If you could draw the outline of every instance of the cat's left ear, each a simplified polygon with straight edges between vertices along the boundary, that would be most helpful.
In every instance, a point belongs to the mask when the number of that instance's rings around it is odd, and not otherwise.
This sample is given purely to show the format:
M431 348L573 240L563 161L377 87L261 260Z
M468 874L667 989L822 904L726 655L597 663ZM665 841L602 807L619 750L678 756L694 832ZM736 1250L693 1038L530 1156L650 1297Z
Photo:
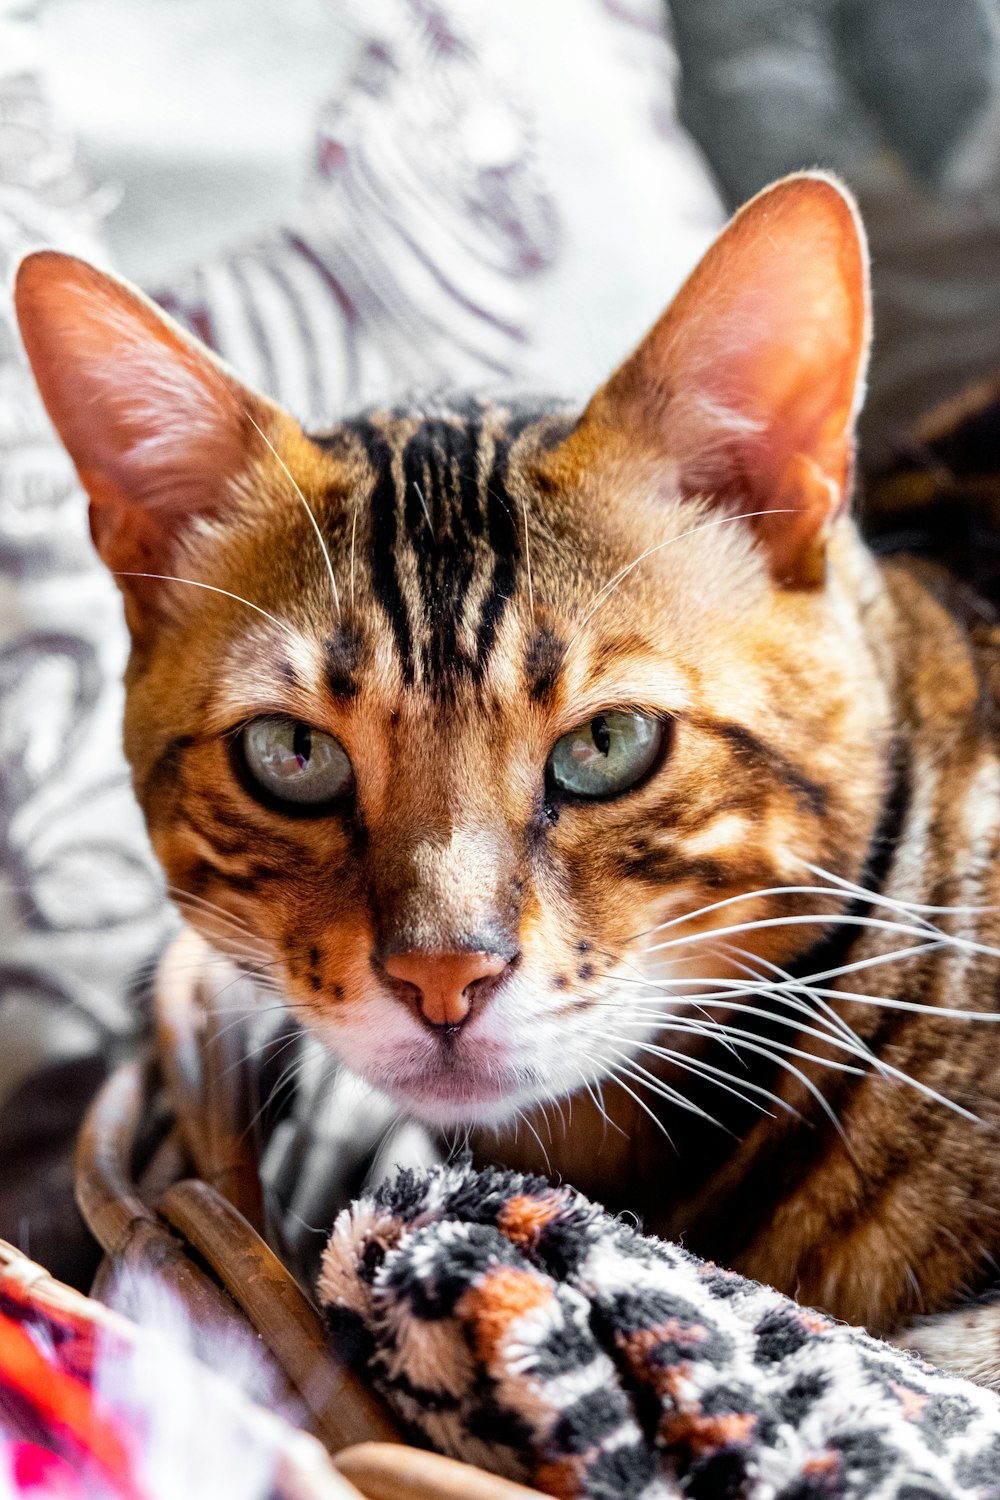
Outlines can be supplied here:
M823 579L826 535L831 521L850 499L856 418L862 401L870 337L867 244L855 204L846 189L823 173L803 173L784 179L750 200L716 241L653 330L590 402L578 432L585 444L615 443L652 454L662 462L665 489L722 503L733 512L759 512L749 521L767 556L773 578L784 586L809 586Z
M22 336L45 406L89 493L91 532L103 561L119 578L126 596L152 597L154 587L123 575L175 573L170 559L189 528L231 504L232 485L246 470L261 433L287 417L247 389L219 361L131 286L71 256L42 250L22 261L15 284L15 303Z

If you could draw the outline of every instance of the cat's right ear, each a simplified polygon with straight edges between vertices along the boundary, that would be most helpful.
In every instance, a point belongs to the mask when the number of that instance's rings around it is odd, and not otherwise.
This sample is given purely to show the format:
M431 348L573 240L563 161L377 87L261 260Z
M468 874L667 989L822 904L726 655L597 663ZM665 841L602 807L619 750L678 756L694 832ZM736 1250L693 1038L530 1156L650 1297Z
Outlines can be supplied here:
M855 425L864 389L870 334L867 254L863 228L850 192L820 171L790 176L759 193L735 217L711 247L653 329L592 399L565 448L564 467L591 465L601 453L648 454L660 470L663 492L696 498L745 516L778 586L813 587L823 582L830 525L850 501Z
M45 405L90 497L90 526L98 553L116 575L172 574L171 558L187 528L225 508L234 482L247 468L258 432L272 426L278 410L244 388L226 368L134 288L69 255L44 250L28 256L20 265L15 283L15 304L23 341Z

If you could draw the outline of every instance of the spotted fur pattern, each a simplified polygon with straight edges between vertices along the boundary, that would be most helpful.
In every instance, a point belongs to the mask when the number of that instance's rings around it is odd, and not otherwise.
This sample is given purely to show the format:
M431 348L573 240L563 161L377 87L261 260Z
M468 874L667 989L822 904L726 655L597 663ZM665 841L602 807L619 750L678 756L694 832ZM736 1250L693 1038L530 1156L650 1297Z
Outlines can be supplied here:
M737 1496L745 1500L982 1500L995 1495L1000 1463L1000 1402L995 1395L954 1378L662 1241L642 1236L575 1193L518 1174L453 1167L420 1178L407 1173L340 1215L326 1252L319 1287L336 1346L370 1376L416 1439L559 1497L628 1500Z

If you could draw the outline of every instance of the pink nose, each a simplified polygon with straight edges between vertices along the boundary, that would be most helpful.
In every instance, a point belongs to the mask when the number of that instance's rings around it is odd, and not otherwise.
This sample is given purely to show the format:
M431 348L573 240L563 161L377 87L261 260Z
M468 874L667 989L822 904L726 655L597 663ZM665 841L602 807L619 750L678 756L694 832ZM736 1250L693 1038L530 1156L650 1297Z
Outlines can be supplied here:
M384 967L388 975L416 987L419 1011L428 1024L440 1027L459 1027L466 1020L472 1007L478 982L499 976L508 967L508 961L497 954L483 951L467 952L434 952L415 950L392 955L385 960Z

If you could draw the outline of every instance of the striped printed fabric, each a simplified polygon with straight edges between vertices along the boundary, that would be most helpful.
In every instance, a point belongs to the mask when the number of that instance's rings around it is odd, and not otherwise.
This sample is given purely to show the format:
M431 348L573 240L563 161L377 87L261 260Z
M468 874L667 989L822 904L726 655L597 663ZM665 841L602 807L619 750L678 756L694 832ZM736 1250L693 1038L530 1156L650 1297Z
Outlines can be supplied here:
M335 1346L381 1390L414 1440L558 1496L613 1500L848 1500L985 1500L1000 1493L1000 1399L989 1391L936 1371L916 1358L691 1255L680 1247L641 1234L573 1191L513 1173L459 1165L400 1175L339 1215L325 1254L319 1285Z

